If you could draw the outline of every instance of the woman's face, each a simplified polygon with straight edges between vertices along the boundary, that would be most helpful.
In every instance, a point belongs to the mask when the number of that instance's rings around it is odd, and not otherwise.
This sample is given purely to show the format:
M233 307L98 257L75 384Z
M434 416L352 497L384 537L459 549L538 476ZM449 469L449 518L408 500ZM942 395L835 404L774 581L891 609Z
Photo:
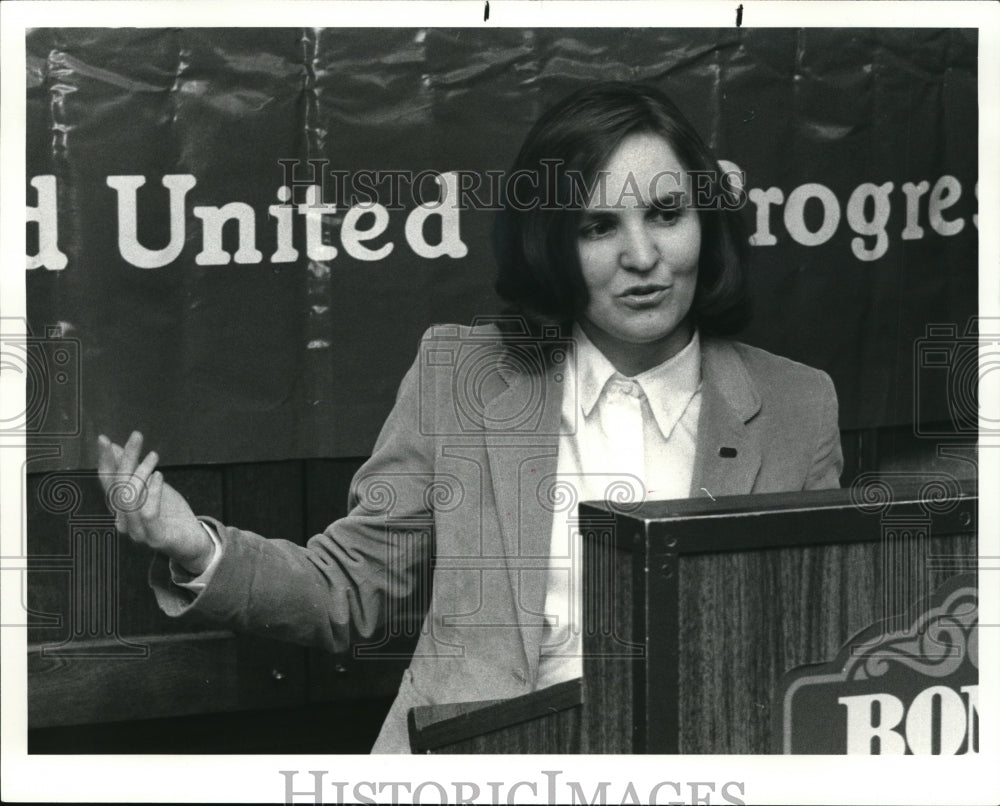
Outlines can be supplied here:
M686 345L691 335L690 312L696 289L701 236L699 217L689 206L690 188L688 174L666 139L654 134L642 133L625 137L603 168L603 191L598 184L582 214L577 239L579 261L590 298L579 325L619 371L633 376L671 357Z

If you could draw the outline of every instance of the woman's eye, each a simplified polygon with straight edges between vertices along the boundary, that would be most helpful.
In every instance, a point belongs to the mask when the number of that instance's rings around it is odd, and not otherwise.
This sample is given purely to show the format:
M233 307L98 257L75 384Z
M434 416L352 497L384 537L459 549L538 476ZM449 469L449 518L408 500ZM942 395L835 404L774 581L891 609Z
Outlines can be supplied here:
M596 239L605 237L613 231L614 227L612 222L599 220L587 225L581 229L581 237L588 239Z
M650 209L650 216L655 222L666 224L673 224L681 217L683 210L677 206L657 206Z

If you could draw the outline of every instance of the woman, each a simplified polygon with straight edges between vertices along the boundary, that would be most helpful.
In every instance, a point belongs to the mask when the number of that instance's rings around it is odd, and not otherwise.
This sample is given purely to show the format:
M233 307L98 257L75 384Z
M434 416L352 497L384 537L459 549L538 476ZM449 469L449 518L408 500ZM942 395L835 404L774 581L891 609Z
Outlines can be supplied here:
M732 196L702 140L668 99L643 85L605 84L584 89L555 106L531 130L510 174L531 180L512 182L496 227L498 290L517 317L476 328L442 327L428 331L372 453L352 483L350 514L302 546L263 538L196 515L155 469L155 452L140 462L141 436L134 434L122 449L100 439L100 469L106 486L123 477L149 490L139 510L116 506L119 528L159 551L150 575L161 608L175 617L196 613L235 628L343 652L353 644L378 641L387 614L410 600L433 564L432 598L417 649L373 751L407 753L406 711L421 704L511 697L580 675L579 613L568 519L575 499L615 497L624 483L632 500L837 487L841 464L835 393L826 374L723 338L746 322L745 246Z

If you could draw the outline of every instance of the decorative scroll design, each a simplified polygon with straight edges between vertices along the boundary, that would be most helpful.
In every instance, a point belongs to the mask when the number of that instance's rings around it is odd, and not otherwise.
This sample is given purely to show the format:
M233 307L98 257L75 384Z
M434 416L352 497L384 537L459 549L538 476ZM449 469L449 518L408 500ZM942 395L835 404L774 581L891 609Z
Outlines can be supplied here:
M535 494L540 505L547 511L555 513L573 513L582 500L601 500L606 502L614 512L628 513L637 509L646 499L644 486L638 477L630 474L590 473L574 473L563 475L550 474L539 481Z
M863 512L888 514L891 507L900 500L898 488L911 489L914 483L920 482L916 503L926 515L943 514L956 508L961 500L961 484L955 476L942 471L926 472L901 472L872 472L859 474L850 488L852 503Z
M877 637L852 648L852 656L845 671L849 680L864 680L883 676L889 671L891 663L898 663L929 677L942 678L952 674L967 660L978 670L978 596L976 587L962 587L953 591L941 605L921 613L903 633Z

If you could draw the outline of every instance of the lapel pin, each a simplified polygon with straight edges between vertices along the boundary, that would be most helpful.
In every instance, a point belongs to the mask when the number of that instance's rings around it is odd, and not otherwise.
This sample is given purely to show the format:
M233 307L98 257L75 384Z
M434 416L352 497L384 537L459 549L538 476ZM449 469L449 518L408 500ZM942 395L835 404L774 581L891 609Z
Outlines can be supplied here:
M735 458L737 455L737 449L732 447L720 447L719 452L719 456L723 458Z

